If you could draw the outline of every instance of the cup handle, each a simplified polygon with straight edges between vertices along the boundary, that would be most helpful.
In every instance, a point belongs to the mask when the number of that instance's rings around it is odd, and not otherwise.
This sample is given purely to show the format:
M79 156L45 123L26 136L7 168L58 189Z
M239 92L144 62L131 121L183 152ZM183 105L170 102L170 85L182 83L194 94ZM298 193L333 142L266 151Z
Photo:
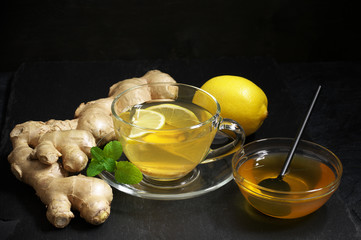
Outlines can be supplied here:
M220 133L225 134L229 137L233 138L233 141L228 143L221 147L214 149L210 149L206 158L200 163L203 164L213 162L218 160L221 159L220 156L227 155L233 151L238 146L243 146L246 136L244 131L241 125L237 122L231 119L224 118L219 127ZM222 131L226 130L231 131L234 135L235 136L231 136L225 132Z

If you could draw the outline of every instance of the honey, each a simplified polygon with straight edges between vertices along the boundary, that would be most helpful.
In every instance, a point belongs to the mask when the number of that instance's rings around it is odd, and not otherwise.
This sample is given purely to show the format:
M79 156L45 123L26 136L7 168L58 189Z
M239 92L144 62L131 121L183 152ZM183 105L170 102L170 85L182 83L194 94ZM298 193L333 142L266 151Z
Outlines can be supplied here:
M316 160L310 156L296 154L293 159L288 172L282 179L290 185L290 192L285 192L269 191L259 188L258 183L267 178L276 178L279 174L283 163L287 156L287 153L275 154L266 154L257 156L257 158L250 159L245 162L239 167L238 172L244 181L237 182L240 189L251 205L265 214L280 218L295 218L306 215L316 210L326 202L332 194L332 191L326 193L327 186L336 180L336 175L331 168L324 163Z

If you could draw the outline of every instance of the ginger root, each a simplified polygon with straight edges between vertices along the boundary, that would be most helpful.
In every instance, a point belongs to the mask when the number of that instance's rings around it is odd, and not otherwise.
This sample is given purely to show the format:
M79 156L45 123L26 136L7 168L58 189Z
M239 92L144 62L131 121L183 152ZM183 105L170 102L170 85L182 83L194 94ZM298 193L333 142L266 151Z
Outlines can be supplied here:
M115 139L113 132L113 124L111 114L111 106L113 99L111 98L104 98L96 100L86 103L87 104L81 103L75 112L75 117L78 121L77 129L89 131L95 138L97 142L98 141L104 138L105 141L108 142Z
M95 140L93 136L90 132L83 130L68 130L64 131L58 131L46 133L39 139L39 143L35 148L32 154L32 158L38 159L41 162L45 164L52 164L57 162L58 158L62 156L63 165L64 169L70 172L79 172L83 170L86 166L90 157L90 149L96 145Z
M115 139L112 120L111 103L118 94L131 87L141 84L157 82L175 82L169 75L153 69L140 78L134 78L121 81L110 87L108 97L85 103L81 103L75 112L75 119L67 120L29 121L16 125L10 134L13 149L8 158L12 171L16 178L33 187L41 201L47 206L47 219L56 227L61 228L66 227L74 216L70 209L74 208L79 211L81 217L91 224L101 224L107 219L110 213L110 207L113 196L111 187L104 181L98 178L84 176L80 174L68 176L72 173L79 172L86 167L90 153L90 149L101 139L108 141ZM140 93L135 97L146 99L158 93L148 91ZM163 89L161 94L165 97L176 94L176 89ZM130 103L131 99L126 104ZM62 161L59 161L60 156Z
M26 146L35 147L38 143L41 136L46 133L49 132L65 130L75 129L77 125L78 120L67 120L61 121L52 119L46 122L36 121L28 121L24 123L16 125L10 134L10 139L14 148L21 146Z
M33 149L27 146L19 146L14 149L8 157L12 171L17 178L33 187L41 201L47 206L47 211L46 215L48 220L56 227L61 228L67 226L74 215L71 211L72 207L80 212L80 215L88 222L94 224L99 224L104 222L108 217L110 213L110 204L112 200L112 190L109 185L100 179L82 176L82 175L67 177L67 173L62 169L60 163L55 163L47 166L39 161L29 159Z
M74 216L70 209L73 208L79 211L81 216L88 222L94 224L99 224L104 222L108 217L110 213L110 204L112 200L112 190L109 185L102 180L96 178L80 175L68 177L68 172L72 172L76 169L82 170L86 166L90 152L90 148L96 145L94 137L88 132L83 130L76 130L76 121L63 121L51 120L47 122L29 121L22 124L16 125L10 134L10 138L13 144L13 151L9 154L8 158L13 174L20 180L32 186L41 200L47 207L47 218L55 227L62 228L66 226ZM56 160L62 155L63 166Z

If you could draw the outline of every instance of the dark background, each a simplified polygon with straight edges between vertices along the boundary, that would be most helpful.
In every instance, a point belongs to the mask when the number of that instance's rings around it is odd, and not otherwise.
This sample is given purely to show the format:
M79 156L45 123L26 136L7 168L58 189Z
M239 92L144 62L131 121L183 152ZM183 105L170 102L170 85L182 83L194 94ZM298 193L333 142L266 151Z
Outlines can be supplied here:
M2 0L0 6L0 72L15 71L22 62L37 61L82 61L130 59L169 59L267 56L281 62L338 61L361 61L360 32L358 10L353 1L304 0L300 1L274 0L247 1L243 0L151 0L137 0L133 1L115 0L64 0L60 1L46 0L33 1L21 0Z

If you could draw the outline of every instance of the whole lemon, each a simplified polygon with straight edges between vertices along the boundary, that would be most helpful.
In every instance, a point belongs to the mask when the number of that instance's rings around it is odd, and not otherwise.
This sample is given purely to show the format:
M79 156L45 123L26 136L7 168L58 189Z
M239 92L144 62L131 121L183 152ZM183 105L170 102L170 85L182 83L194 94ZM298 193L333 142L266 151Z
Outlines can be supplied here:
M221 107L221 116L224 118L229 118L238 122L243 128L247 136L257 131L268 115L268 101L264 91L251 81L245 78L239 76L225 75L212 78L208 81L200 88L208 92L216 98Z

